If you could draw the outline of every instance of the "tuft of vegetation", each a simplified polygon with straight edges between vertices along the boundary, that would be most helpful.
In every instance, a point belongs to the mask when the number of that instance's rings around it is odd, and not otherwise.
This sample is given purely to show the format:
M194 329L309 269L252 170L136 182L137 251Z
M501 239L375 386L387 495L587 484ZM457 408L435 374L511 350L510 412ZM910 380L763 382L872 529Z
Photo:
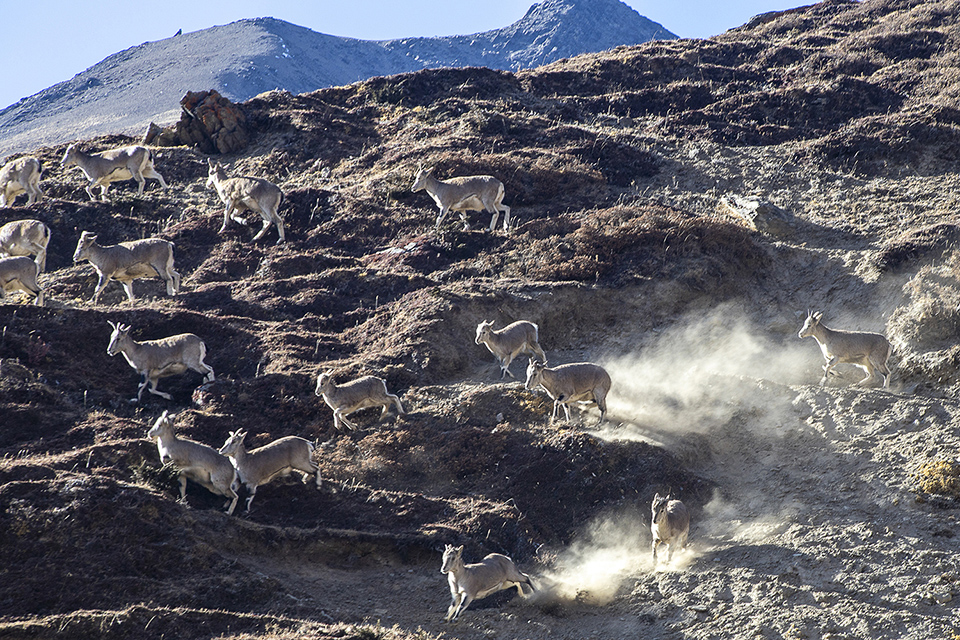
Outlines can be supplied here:
M914 491L924 494L949 497L956 500L960 499L960 462L938 459L933 461L924 463L912 477L913 481Z

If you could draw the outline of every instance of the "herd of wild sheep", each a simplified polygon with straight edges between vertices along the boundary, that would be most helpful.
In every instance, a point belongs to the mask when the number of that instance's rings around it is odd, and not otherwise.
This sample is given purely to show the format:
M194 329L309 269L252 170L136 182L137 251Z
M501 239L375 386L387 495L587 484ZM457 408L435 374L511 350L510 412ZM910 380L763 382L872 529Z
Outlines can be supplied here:
M313 460L314 444L301 437L289 436L250 451L244 446L244 431L233 432L220 449L177 436L171 414L164 410L146 435L157 444L161 463L179 469L180 502L185 502L187 479L226 499L226 514L234 514L241 484L247 492L246 511L250 510L258 486L295 471L321 488L321 471ZM601 365L583 362L548 367L546 354L539 344L539 327L523 319L498 330L488 320L477 325L475 343L486 347L497 360L502 377L515 377L508 367L519 354L530 355L525 384L527 390L543 389L553 402L552 422L562 406L567 422L571 421L570 404L595 404L601 413L597 425L604 421L611 378ZM102 246L93 232L82 231L73 262L89 261L99 276L93 297L94 304L111 279L120 282L130 303L135 300L131 283L138 278L162 277L168 296L179 292L181 276L174 268L174 244L156 237ZM139 342L130 336L131 326L112 322L107 354L121 354L142 377L135 400L140 401L144 389L167 400L172 396L157 389L158 379L192 370L203 375L204 384L215 381L214 369L205 363L206 346L201 338L190 333ZM809 311L798 337L815 337L826 361L819 385L823 386L836 363L850 363L862 368L868 375L857 384L872 383L880 374L884 387L889 387L891 346L884 336L874 333L833 330L822 324L822 313ZM492 553L478 563L464 564L461 547L446 546L440 572L447 574L452 598L445 620L454 621L473 600L513 586L524 597L523 584L535 590L530 577L520 572L509 557ZM35 304L44 305L44 296L37 280L45 268L50 229L38 220L15 220L0 227L0 296L18 289L34 296ZM451 210L460 214L465 230L469 230L467 211L486 211L492 215L489 230L494 231L502 211L504 231L511 229L510 207L503 204L504 185L493 176L468 176L441 181L421 165L411 189L426 190L440 208L436 228ZM219 164L209 159L207 187L214 189L225 206L220 234L231 220L248 224L240 215L245 209L261 215L264 224L253 240L261 239L272 225L277 227L280 243L285 241L285 226L278 212L283 195L279 186L258 177L229 177ZM142 196L146 178L157 179L163 188L169 187L154 166L154 152L140 145L87 154L71 144L63 156L61 167L78 166L89 182L84 189L95 200L94 186L100 188L100 198L106 200L110 183L134 179ZM369 375L338 385L326 370L318 375L315 392L333 411L334 428L357 429L347 416L362 409L382 406L381 417L393 406L399 416L407 415L398 396L389 392L383 379ZM686 548L691 516L682 501L658 494L653 499L651 524L653 561L656 566L658 545L667 544L669 562L675 547ZM0 207L12 207L18 195L27 193L27 207L45 197L39 186L41 167L37 158L23 157L7 163L0 171Z

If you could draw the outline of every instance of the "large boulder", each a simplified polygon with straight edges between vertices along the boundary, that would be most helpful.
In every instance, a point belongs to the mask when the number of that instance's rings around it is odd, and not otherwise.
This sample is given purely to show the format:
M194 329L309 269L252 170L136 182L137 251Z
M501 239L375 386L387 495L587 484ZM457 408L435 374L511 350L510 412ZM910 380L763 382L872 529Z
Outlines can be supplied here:
M249 139L246 128L246 118L241 108L214 90L202 92L188 92L181 100L182 114L177 126L178 135L183 143L197 148L207 154L222 154L238 152L245 148Z
M249 138L246 128L246 118L240 106L233 103L214 90L198 92L188 92L180 101L182 109L181 118L173 127L160 127L154 123L150 124L142 139L142 143L160 146L175 146L182 145L194 147L208 155L235 153L241 151L247 146Z

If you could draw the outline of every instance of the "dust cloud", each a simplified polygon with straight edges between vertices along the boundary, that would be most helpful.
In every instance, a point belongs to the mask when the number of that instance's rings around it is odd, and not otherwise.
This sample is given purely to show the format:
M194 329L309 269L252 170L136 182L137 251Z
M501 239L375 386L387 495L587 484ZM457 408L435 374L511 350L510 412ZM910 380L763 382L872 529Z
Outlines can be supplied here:
M608 514L591 522L580 537L557 555L550 568L538 577L539 586L538 599L557 600L602 606L613 600L624 583L632 578L656 571L682 571L692 564L710 545L703 542L688 543L686 550L674 549L671 560L667 562L667 546L661 546L658 551L658 561L655 567L652 558L652 536L650 530L650 514L632 511L627 513Z
M744 314L727 305L703 316L691 317L646 339L632 355L600 360L613 379L606 425L591 433L604 440L644 440L685 457L688 449L701 447L706 436L714 453L760 439L779 437L798 423L797 390L787 385L816 383L821 373L822 356L814 340L800 341L794 332L772 332L757 326ZM782 533L804 506L771 501L771 496L740 486L734 503L717 491L693 521L687 550L674 552L671 562L666 561L666 549L655 567L651 555L650 513L633 511L604 516L588 524L579 539L558 554L540 580L545 592L540 597L602 605L611 601L626 580L655 571L682 571L723 540L749 544ZM780 462L772 457L765 464L775 465Z
M628 577L652 570L649 524L642 521L637 513L606 516L596 520L589 525L581 537L558 555L551 569L539 576L542 592L541 598L555 599L599 605L605 605L614 598L621 585Z
M729 422L734 415L747 411L770 413L761 423L773 425L796 418L789 406L795 395L783 386L816 382L820 372L820 352L814 340L800 341L793 332L781 342L771 333L755 325L741 313L727 305L701 317L691 317L661 332L641 346L636 353L602 362L614 381L608 404L609 421L625 423L635 429L618 429L616 434L597 434L607 438L657 440L664 436L708 432Z
M774 512L769 511L769 506L760 493L750 496L744 496L742 501L735 503L725 499L719 491L715 491L711 500L703 506L700 522L696 523L700 547L709 546L710 541L724 540L742 544L755 544L769 541L773 536L780 535L788 529L804 507L799 502L791 501L779 504Z

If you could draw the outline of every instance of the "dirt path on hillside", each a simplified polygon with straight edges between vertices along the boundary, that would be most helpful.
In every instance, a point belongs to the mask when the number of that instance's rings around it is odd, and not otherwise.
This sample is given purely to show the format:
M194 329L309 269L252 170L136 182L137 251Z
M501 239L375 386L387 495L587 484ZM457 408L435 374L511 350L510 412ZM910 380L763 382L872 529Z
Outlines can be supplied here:
M582 538L568 549L542 550L549 567L522 567L536 577L541 592L527 602L515 597L513 590L473 603L456 625L442 622L449 600L446 578L439 573L440 551L435 563L343 569L301 562L296 558L236 558L282 584L292 594L315 608L317 621L365 622L459 638L605 638L668 637L701 639L750 635L773 638L945 638L960 625L955 599L960 585L960 560L956 553L957 513L915 501L908 476L922 461L955 454L960 439L950 425L960 412L959 406L878 390L782 385L745 377L736 382L741 392L740 408L728 422L709 433L681 434L627 425L594 432L601 439L660 439L719 487L715 498L694 516L689 549L654 571L649 556L648 513L620 512L585 526Z

